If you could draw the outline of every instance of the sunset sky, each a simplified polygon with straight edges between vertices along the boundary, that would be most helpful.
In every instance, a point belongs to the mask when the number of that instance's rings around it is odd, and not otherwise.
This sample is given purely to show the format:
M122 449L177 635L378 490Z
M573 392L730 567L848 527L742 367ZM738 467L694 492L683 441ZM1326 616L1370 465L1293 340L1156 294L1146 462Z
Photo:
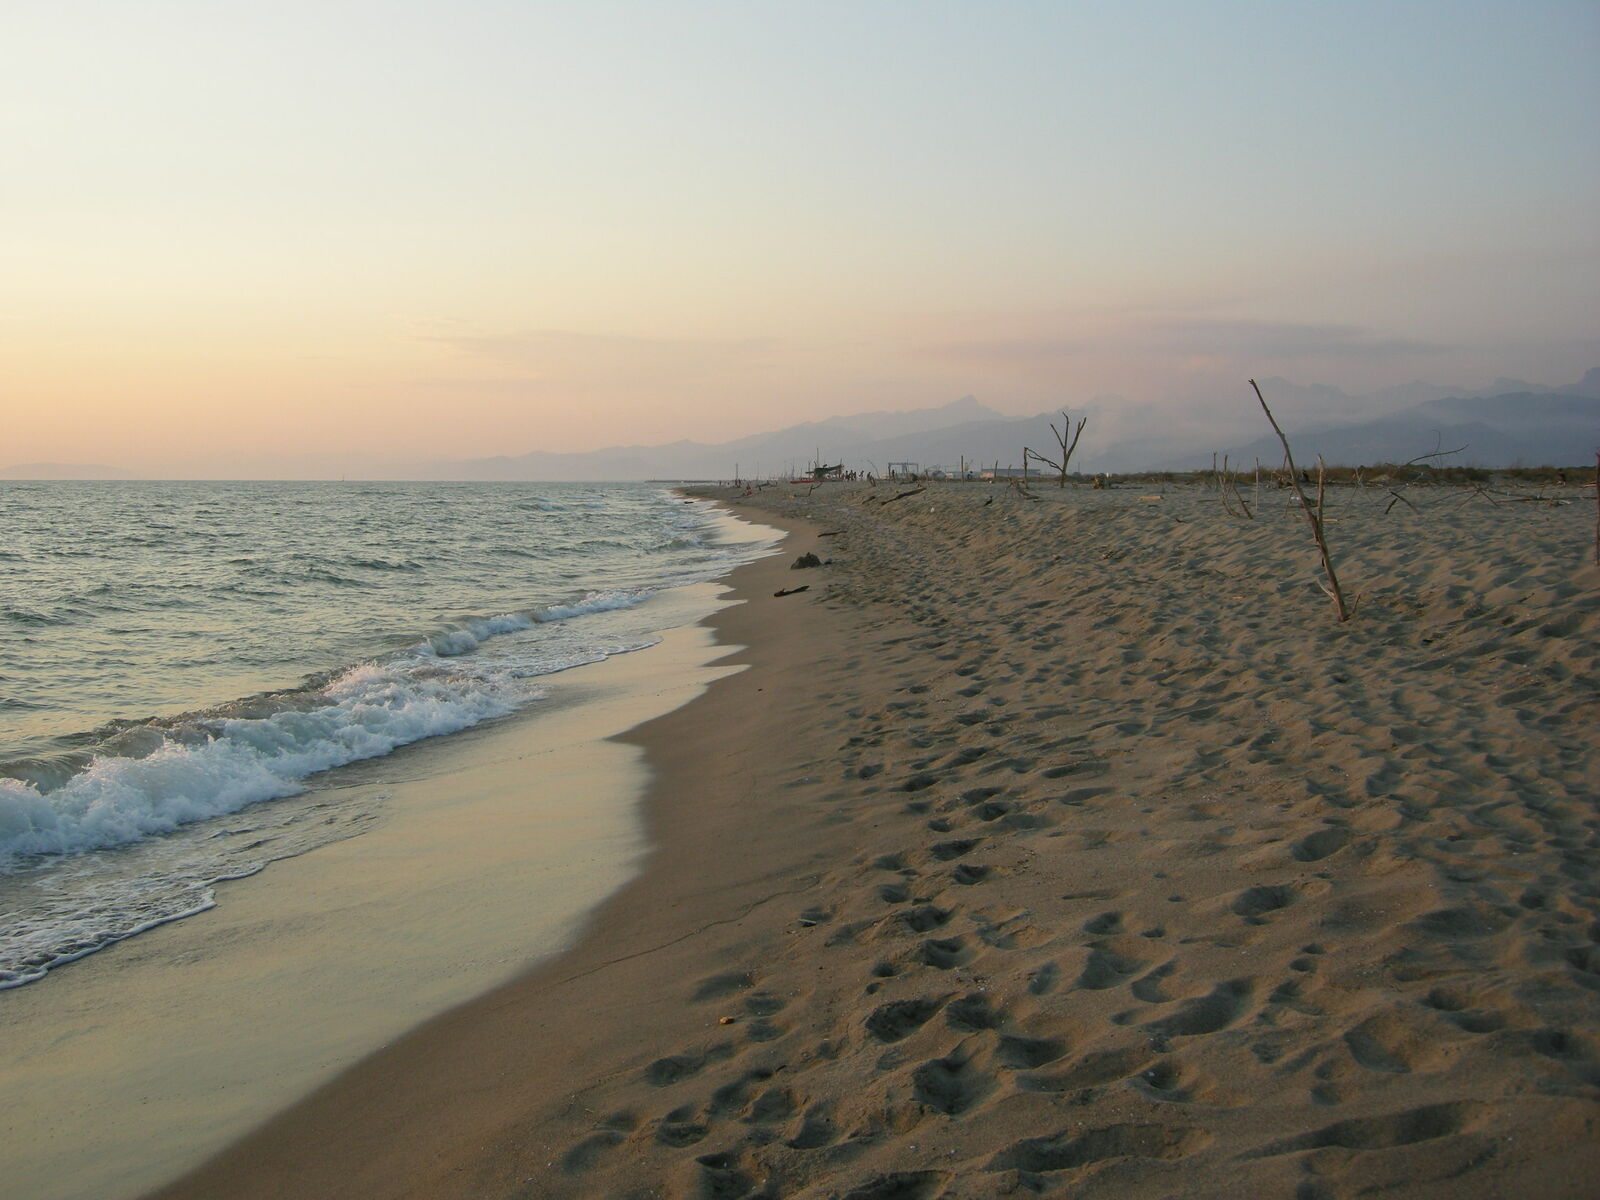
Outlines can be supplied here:
M8 0L0 26L0 464L54 460L213 476L334 473L369 456L422 459L736 436L846 412L941 405L966 394L1015 415L1113 393L1173 418L1257 374L1363 392L1419 378L1472 388L1504 375L1562 385L1600 361L1600 2L1182 3L638 3L475 0Z

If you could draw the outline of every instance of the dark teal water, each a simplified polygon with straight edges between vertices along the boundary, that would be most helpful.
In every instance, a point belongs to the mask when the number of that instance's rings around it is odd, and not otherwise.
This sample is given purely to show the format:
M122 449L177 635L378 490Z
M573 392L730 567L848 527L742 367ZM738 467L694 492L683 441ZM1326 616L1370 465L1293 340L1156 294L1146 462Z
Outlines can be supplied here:
M276 854L304 849L303 813L268 802L299 794L311 775L536 705L542 676L653 642L648 599L662 589L717 577L766 548L759 534L735 532L710 509L649 485L122 482L0 483L0 987L15 985L131 933L209 906L213 881L252 872ZM370 813L342 811L321 816L323 838L357 833Z

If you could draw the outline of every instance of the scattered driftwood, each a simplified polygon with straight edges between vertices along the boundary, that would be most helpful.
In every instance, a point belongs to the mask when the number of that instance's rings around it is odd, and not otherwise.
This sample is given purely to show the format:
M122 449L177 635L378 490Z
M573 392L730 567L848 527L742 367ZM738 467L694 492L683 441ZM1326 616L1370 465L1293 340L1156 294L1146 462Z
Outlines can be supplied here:
M837 536L843 534L848 531L840 529L841 530L836 530L820 532L816 535L820 538Z
M1015 490L1023 498L1032 501L1036 501L1040 498L1029 491L1022 479L1014 477L1009 482L1009 488Z
M1224 454L1221 468L1217 472L1219 493L1223 504L1230 516L1241 516L1245 519L1254 519L1248 504L1244 501L1228 468L1228 456ZM1214 471L1216 469L1214 454Z
M808 552L798 557L791 565L791 569L802 569L822 566L822 560L814 553Z
M803 585L798 587L790 589L783 589L773 593L774 597L781 597L804 592L808 590L809 585Z
M1458 508L1463 506L1476 498L1483 498L1496 507L1501 506L1504 502L1496 499L1489 489L1480 484L1474 484L1472 491L1465 496Z
M1052 421L1050 428L1058 443L1059 461L1024 446L1023 466L1026 470L1030 457L1058 471L1058 487L1064 488L1068 477L1070 460L1087 421L1087 417L1081 418L1073 430L1068 410L1062 409L1063 425L1059 431Z
M1435 449L1394 466L1403 474L1404 468L1427 462L1433 469L1442 466L1445 458L1461 453L1467 449L1466 445L1448 450L1442 449L1442 435L1436 431ZM1385 516L1392 511L1396 502L1403 502L1415 512L1420 512L1420 508L1400 493L1419 481L1414 477L1409 478L1402 474L1400 480L1394 488L1384 489L1392 498L1383 510ZM1357 471L1355 479L1358 485L1365 487L1364 469ZM1379 482L1387 481L1388 475L1380 477Z
M909 490L901 492L894 496L880 502L883 505L887 505L896 501L925 492L926 488L921 486Z
M1396 502L1404 503L1415 512L1419 512L1416 505L1398 492L1391 489L1387 493L1393 497L1385 509L1383 514L1387 515Z
M1342 623L1353 615L1355 607L1347 605L1338 582L1324 533L1325 464L1319 454L1318 460L1317 499L1314 507L1301 487L1288 440L1273 416L1255 380L1250 378L1249 382L1256 394L1266 416L1283 445L1288 477L1314 536L1328 584L1323 590L1334 602L1338 621Z
M1411 466L1429 459L1439 459L1461 453L1467 449L1467 445L1446 451L1441 449L1442 443L1442 435L1436 431L1436 447L1434 451L1423 454L1405 462L1402 466Z

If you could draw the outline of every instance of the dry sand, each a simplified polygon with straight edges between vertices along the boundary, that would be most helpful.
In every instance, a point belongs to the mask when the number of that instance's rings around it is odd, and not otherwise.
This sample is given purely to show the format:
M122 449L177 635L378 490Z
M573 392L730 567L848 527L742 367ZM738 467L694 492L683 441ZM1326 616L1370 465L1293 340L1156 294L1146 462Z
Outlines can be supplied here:
M887 506L862 488L775 489L729 506L795 528L783 555L737 573L738 605L711 622L750 669L717 681L701 699L634 732L658 774L649 816L656 849L645 873L604 907L583 943L553 964L447 1015L356 1067L162 1197L784 1197L910 1200L1045 1193L1112 1197L1587 1196L1600 1178L1600 813L1600 597L1591 551L1593 494L1572 490L1569 504L1498 502L1464 491L1413 492L1417 513L1374 491L1340 491L1329 532L1347 590L1364 594L1355 620L1335 625L1302 521L1273 493L1251 521L1229 519L1212 492L1041 490L1035 503L995 486L940 484ZM786 562L813 548L832 564L791 572Z

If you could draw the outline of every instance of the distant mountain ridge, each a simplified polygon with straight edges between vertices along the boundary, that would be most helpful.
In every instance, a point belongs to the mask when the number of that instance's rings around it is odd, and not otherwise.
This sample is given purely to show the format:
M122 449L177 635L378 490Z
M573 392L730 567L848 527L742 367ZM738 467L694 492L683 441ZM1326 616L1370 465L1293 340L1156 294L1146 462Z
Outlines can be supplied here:
M1289 431L1297 462L1312 464L1320 454L1329 464L1346 465L1407 462L1435 452L1442 454L1439 464L1493 468L1546 466L1569 467L1592 465L1600 445L1600 394L1520 391L1503 395L1436 398L1393 414L1345 424L1325 424ZM1215 448L1238 464L1281 462L1282 448L1271 434L1246 443ZM1198 448L1157 464L1163 469L1191 469L1209 465L1211 454ZM1600 383L1594 370L1585 377L1585 384Z
M837 417L715 445L686 441L659 446L626 446L576 454L537 452L522 455L429 464L420 469L435 478L557 480L721 478L786 475L805 468L816 458L882 474L892 461L955 468L962 464L1020 466L1023 446L1053 454L1057 448L1050 424L1061 424L1059 411L1018 418L1004 416L969 396L945 406L919 410ZM1301 386L1276 378L1261 383L1277 415L1297 414L1288 428L1297 458L1347 465L1408 460L1434 450L1466 449L1449 460L1461 465L1585 465L1600 442L1600 368L1594 368L1578 384L1554 389L1505 379L1516 391L1495 394L1483 389L1467 392L1417 382L1370 396L1353 396L1326 385ZM1213 453L1227 453L1233 462L1278 462L1283 452L1273 435L1244 441L1226 431L1211 441L1155 434L1108 443L1097 442L1094 410L1072 467L1079 471L1189 470L1210 465ZM1242 401L1239 428L1247 428L1254 414ZM1398 413L1392 409L1396 396L1413 397Z
M1061 422L1059 411L1011 418L967 396L936 408L832 417L718 444L684 441L663 445L628 445L580 453L533 451L525 454L415 463L401 470L388 465L362 475L359 462L340 459L350 478L489 481L575 481L773 477L803 470L816 459L882 474L893 463L915 463L921 468L1021 464L1023 446L1053 454L1057 448L1050 424ZM1600 367L1568 387L1549 387L1502 379L1488 389L1464 390L1417 382L1359 397L1325 385L1298 385L1283 379L1262 380L1262 389L1291 439L1297 460L1345 465L1408 461L1436 450L1461 450L1446 461L1484 467L1591 465L1600 437ZM1214 452L1240 464L1279 462L1283 450L1269 431L1247 390L1214 437L1169 431L1159 418L1148 422L1151 432L1119 440L1100 440L1112 397L1072 410L1090 417L1072 467L1079 472L1195 469L1210 466ZM110 466L30 462L0 469L0 479L138 479L139 474Z

